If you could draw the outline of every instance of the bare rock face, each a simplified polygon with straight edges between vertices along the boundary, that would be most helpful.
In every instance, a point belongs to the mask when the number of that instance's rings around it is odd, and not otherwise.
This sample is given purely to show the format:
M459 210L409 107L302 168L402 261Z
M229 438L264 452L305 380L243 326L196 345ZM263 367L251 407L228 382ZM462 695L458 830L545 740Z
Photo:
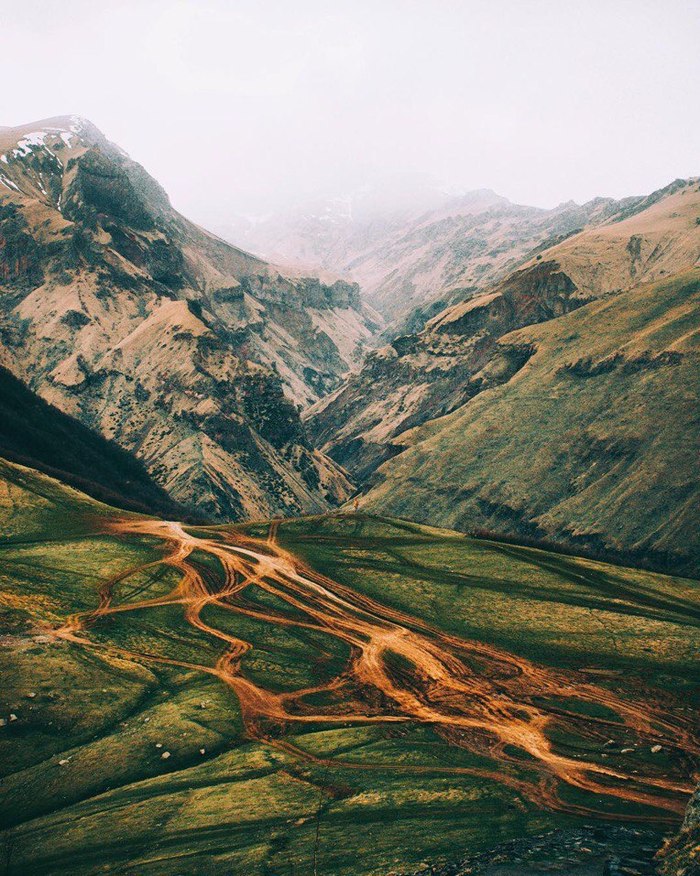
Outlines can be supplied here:
M388 346L368 355L361 371L350 376L344 386L310 410L307 423L316 442L359 481L366 479L383 462L400 452L400 434L427 421L451 412L488 387L507 380L524 365L532 352L527 346L511 348L507 357L500 354L494 368L489 366L496 354L498 338L513 329L548 320L579 307L588 300L555 262L537 262L530 270L517 272L493 290L475 296L435 317L421 333L395 338Z
M338 385L374 329L359 302L359 288L343 281L324 282L283 272L205 232L174 212L162 187L89 123L71 116L0 132L0 361L41 396L141 458L158 481L177 501L211 517L228 518L325 510L348 495L349 482L336 465L310 445L298 411Z

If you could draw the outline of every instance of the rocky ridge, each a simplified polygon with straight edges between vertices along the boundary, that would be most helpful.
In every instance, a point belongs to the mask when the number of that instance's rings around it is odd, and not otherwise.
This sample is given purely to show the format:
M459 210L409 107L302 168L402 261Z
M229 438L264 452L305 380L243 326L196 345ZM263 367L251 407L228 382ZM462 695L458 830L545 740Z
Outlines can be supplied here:
M498 339L514 329L556 318L593 300L693 267L700 257L700 228L695 221L700 212L700 187L697 180L678 181L639 202L639 213L631 211L588 229L535 255L526 265L496 285L468 297L433 317L422 331L394 338L391 343L368 355L361 371L351 374L344 384L309 410L306 421L317 443L361 481L367 478L378 465L401 449L400 433L457 409L486 388L509 379L528 359L528 349L510 346L507 357L497 345Z
M244 242L256 251L292 262L318 265L360 282L366 300L389 321L388 335L420 331L428 320L446 307L496 283L536 254L590 225L602 223L645 202L643 196L624 199L597 198L581 206L571 201L549 210L515 204L487 189L456 195L433 189L406 187L401 200L381 189L355 192L352 196L311 203L228 231L230 239Z
M87 121L68 116L0 132L0 362L45 399L138 456L172 497L204 514L225 518L324 510L347 495L349 485L342 471L310 445L297 411L337 385L374 329L361 309L358 287L341 280L325 281L288 274L206 232L178 214L157 182Z

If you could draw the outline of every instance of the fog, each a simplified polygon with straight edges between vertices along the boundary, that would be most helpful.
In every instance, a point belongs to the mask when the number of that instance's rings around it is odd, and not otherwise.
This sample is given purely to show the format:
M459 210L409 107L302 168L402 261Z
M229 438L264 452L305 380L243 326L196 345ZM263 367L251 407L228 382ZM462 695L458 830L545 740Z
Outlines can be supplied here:
M566 2L411 0L298 0L294 2L199 0L136 2L0 0L0 125L13 125L69 112L87 117L140 162L165 186L177 208L206 225L218 225L234 214L259 214L281 209L310 196L342 193L389 173L426 173L457 189L489 187L517 202L544 206L601 195L620 196L650 191L677 177L700 173L700 116L696 107L700 74L700 7L697 0Z

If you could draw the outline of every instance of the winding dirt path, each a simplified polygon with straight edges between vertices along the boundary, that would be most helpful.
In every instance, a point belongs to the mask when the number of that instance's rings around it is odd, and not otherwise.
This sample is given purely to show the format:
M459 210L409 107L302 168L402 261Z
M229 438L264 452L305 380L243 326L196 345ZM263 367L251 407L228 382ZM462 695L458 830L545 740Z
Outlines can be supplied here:
M163 562L182 572L180 583L166 596L112 605L113 585L156 562L127 572L102 584L96 610L71 617L52 634L88 647L102 647L128 657L188 667L214 675L237 694L248 735L306 760L342 768L478 775L507 784L542 806L578 813L604 815L604 811L563 801L559 792L562 784L600 795L666 810L674 822L693 786L689 777L670 778L637 762L639 773L555 751L550 730L564 728L599 747L613 729L635 734L645 746L659 744L686 760L700 754L700 744L690 722L670 715L652 699L639 703L578 679L575 673L548 669L482 642L465 641L381 604L310 569L277 544L274 524L266 542L227 531L225 541L191 535L179 523L155 520L124 520L113 526L116 533L155 536L171 546ZM495 769L356 763L344 760L317 758L270 732L270 725L416 722L432 725L448 742L496 760ZM241 672L241 658L253 645L201 620L202 610L209 605L275 624L315 630L337 637L350 646L351 658L343 672L325 683L292 692L274 693L254 683ZM213 666L187 663L152 654L138 653L96 643L85 632L106 615L181 603L187 623L225 644L226 651ZM548 698L568 698L608 707L619 716L620 724L537 705ZM220 560L224 580L209 587L191 556L195 550ZM288 615L245 600L245 590L252 585L269 592L293 611ZM324 692L337 694L328 706L310 706L308 696ZM539 779L523 778L535 772ZM665 816L648 816L661 822Z

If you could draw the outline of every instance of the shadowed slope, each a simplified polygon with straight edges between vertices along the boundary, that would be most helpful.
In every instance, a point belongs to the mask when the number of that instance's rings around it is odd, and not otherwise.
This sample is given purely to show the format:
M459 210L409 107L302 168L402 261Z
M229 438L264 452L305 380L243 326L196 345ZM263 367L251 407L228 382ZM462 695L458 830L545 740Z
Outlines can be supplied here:
M5 369L0 367L0 455L44 472L89 494L94 498L130 510L174 516L186 513L151 478L142 464L124 450L39 398Z

